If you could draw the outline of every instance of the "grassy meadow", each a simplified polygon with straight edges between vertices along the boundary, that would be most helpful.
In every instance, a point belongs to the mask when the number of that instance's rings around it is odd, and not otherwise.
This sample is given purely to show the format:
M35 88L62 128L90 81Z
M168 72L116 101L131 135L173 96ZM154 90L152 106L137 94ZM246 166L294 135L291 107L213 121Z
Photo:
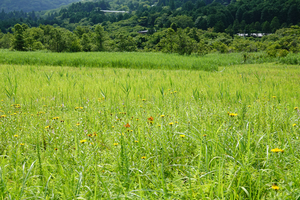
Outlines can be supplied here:
M27 55L28 63L14 63L11 55L6 55L5 60L11 56L11 64L5 64L3 55L0 67L0 199L296 199L300 197L300 137L300 111L300 73L299 66L280 65L272 63L252 64L241 64L243 56L235 54L229 56L225 54L215 58L211 54L202 58L160 54L167 59L156 58L155 54L135 53L129 59L134 68L109 65L105 67L67 67L68 56L62 66L55 65L53 55L63 59L65 54L43 54L43 59L54 62L40 65L35 59L42 53L16 53L15 60L20 60L21 55ZM217 70L186 70L190 68L180 67L176 70L160 69L159 65L171 66L177 63L181 66L185 63L190 66L197 62L220 66ZM105 53L113 57L123 56L125 60L128 53ZM151 62L153 67L146 67L137 61ZM87 54L81 60L93 60L93 54ZM108 57L103 56L104 61L110 62ZM13 54L13 52L1 52L5 54ZM214 64L218 60L224 64Z

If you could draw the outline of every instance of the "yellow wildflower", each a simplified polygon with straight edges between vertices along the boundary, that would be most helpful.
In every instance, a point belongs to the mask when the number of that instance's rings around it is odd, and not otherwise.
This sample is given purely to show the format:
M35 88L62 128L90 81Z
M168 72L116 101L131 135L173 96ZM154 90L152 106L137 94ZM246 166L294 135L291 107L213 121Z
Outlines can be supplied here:
M25 144L24 143L20 143L20 146L24 146Z
M172 126L172 125L175 123L171 122L168 124Z
M238 115L239 114L233 113L229 113L230 118L231 117L234 117Z
M272 149L271 152L278 153L278 152L282 152L283 154L284 150L283 149L275 148L276 149Z
M80 143L84 143L88 140L85 139L84 140L80 140Z
M297 124L293 124L293 127L297 126L295 125Z
M180 137L183 138L186 136L183 134L181 134Z
M142 156L141 159L146 159L146 156Z
M274 185L273 183L272 188L273 189L276 191L280 189L279 186L278 187L275 183Z
M117 143L113 143L114 146L117 146L119 144Z
M19 135L14 135L15 138L19 137L17 136Z

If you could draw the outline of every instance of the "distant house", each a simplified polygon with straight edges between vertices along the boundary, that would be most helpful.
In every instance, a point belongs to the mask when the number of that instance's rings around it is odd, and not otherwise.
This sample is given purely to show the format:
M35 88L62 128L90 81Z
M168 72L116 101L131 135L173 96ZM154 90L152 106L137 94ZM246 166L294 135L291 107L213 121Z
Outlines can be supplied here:
M238 36L245 37L262 37L266 35L270 35L272 33L251 33L249 36L248 33L237 33Z
M138 33L143 34L147 34L148 32L148 30L144 30L142 31L138 31Z
M100 11L108 13L130 13L127 11L120 11L106 10L100 10Z

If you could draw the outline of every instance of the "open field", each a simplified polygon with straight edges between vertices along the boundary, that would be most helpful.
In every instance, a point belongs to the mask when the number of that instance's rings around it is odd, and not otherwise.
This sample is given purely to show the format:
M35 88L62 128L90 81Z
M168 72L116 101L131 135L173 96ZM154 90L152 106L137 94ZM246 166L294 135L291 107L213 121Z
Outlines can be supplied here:
M300 141L299 137L300 113L300 71L298 66L286 66L274 64L253 64L233 65L225 64L214 72L204 71L178 70L152 69L128 69L108 68L100 68L39 66L38 60L36 65L0 65L0 138L0 192L2 199L175 199L297 199L300 195ZM170 61L157 61L157 65L165 62L166 66L178 62L181 67L185 62L192 67L194 61L188 57L168 55ZM224 56L218 58L219 62L226 62L231 59ZM33 59L35 54L27 54L28 60ZM235 64L242 62L242 57L238 56ZM50 59L44 54L43 60ZM56 54L63 58L65 54Z

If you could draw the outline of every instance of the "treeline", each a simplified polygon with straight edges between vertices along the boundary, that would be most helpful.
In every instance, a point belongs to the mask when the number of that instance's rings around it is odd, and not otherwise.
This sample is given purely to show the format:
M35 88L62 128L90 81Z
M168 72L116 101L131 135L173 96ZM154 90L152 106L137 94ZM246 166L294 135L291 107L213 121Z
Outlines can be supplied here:
M30 12L16 11L5 13L2 9L2 12L0 12L0 31L4 33L10 32L11 33L13 32L12 29L14 25L18 23L20 24L24 23L27 24L32 27L37 27L41 24L47 25L62 24L61 22L62 21L57 19L58 14L56 12L50 13L43 17L39 17L40 13L38 13L34 11Z
M140 51L147 52L151 51L155 52L176 53L183 55L188 55L192 54L203 55L212 52L218 52L222 53L233 52L249 52L266 51L269 56L284 56L291 52L300 52L300 26L294 26L277 30L275 34L268 35L261 38L245 38L237 36L233 37L225 33L216 33L211 30L206 31L195 28L189 28L181 29L174 22L170 28L160 31L144 34L135 33L129 34L119 33L109 34L100 24L92 27L85 27L79 26L72 32L64 28L47 25L42 25L38 27L29 28L26 24L16 24L13 29L13 34L9 33L6 34L0 33L0 48L3 48L20 51L25 51L48 50L54 52L79 52L83 51L87 52L94 51Z

